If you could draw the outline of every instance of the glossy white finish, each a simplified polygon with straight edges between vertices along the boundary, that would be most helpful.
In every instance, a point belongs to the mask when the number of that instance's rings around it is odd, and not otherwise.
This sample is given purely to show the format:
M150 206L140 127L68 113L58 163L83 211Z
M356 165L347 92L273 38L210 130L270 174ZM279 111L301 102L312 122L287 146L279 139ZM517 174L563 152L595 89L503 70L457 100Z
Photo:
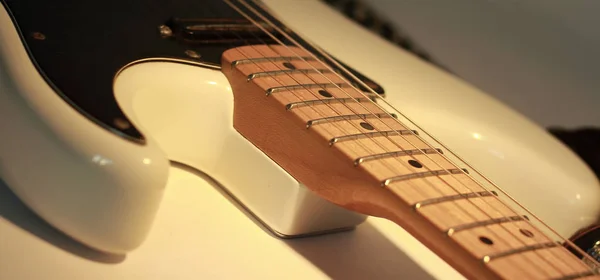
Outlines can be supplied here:
M233 127L233 95L226 77L219 71L173 62L144 62L127 68L119 74L115 82L115 93L120 106L136 125L154 138L171 160L191 166L209 175L224 186L255 215L278 235L287 236L303 235L356 226L364 221L366 217L336 206L315 195L295 180L291 176L238 133Z
M168 160L162 152L150 138L145 146L130 143L90 122L62 100L44 81L31 63L5 10L0 5L0 106L0 129L2 136L0 143L0 176L24 202L39 215L62 231L88 245L107 252L121 253L129 251L140 245L149 231L161 200L168 174Z
M129 252L139 245L146 236L160 201L167 174L168 159L183 163L203 171L228 187L228 191L245 204L247 208L279 236L297 236L350 228L362 223L366 217L334 205L308 191L233 129L233 96L222 72L187 65L172 63L145 63L125 69L117 77L114 85L115 95L124 111L149 139L145 146L130 143L109 133L81 116L55 94L35 71L20 46L7 44L6 56L11 58L5 68L16 73L7 73L3 78L0 110L3 114L0 129L10 132L10 139L0 145L0 160L11 163L1 166L0 175L28 206L54 226L83 243L100 250L115 253ZM14 30L8 29L4 42L18 42ZM34 108L27 110L25 102L31 102ZM32 153L14 149L17 145ZM30 172L41 172L36 176L26 176Z
M0 185L0 280L59 280L74 279L97 280L195 280L278 279L293 280L358 279L396 280L400 279L421 280L444 279L448 280L465 279L406 232L392 223L382 219L370 218L354 231L300 239L282 240L270 234L233 205L219 190L218 186L203 179L202 175L177 168L171 168L163 203L157 214L155 223L146 241L136 250L124 256L102 255L89 250L60 235L29 213L14 199L6 198L6 186Z
M166 161L158 146L170 157L212 172L223 185L242 189L245 178L272 184L266 186L287 195L303 191L275 189L293 183L287 175L267 171L276 167L239 138L228 125L231 119L231 109L231 95L221 74L181 64L150 62L132 66L120 74L114 86L120 103L151 140L147 147L130 144L93 125L62 102L39 77L28 61L11 28L11 24L2 10L0 14L0 56L0 115L18 119L10 122L0 120L0 130L14 132L9 140L0 142L0 176L40 215L69 234L95 237L82 241L115 251L131 250L144 234L139 229L148 229L167 174ZM599 217L600 190L590 171L569 151L542 131L512 111L465 84L452 78L358 28L317 1L264 0L293 26L345 62L383 85L392 103L542 216L566 236ZM115 267L82 260L31 237L0 218L0 245L0 264L0 278L23 278L33 275L63 275L57 278L124 279L144 275L143 279L163 279L169 276L186 279L217 278L246 278L246 273L231 268L238 266L254 277L280 278L284 275L305 279L333 277L320 271L336 262L354 272L363 263L374 273L361 275L382 275L376 267L395 268L365 259L360 262L344 263L344 259L307 263L279 241L256 233L257 228L228 203L213 205L213 200L223 198L200 191L208 185L175 171L170 180L174 187L163 203L158 226L151 233L150 242ZM384 221L376 220L379 237L369 236L370 240L391 239L384 247L395 246L415 261L410 267L424 269L436 277L458 277L454 271L402 230ZM95 208L93 202L114 203L116 197L100 200L98 192L123 191L132 197L151 197L146 201L131 199L124 209L141 209L140 202L150 208L139 221L144 224L128 231L114 207ZM124 246L105 243L112 240L115 226L100 217L115 217L121 231L136 240ZM29 261L43 269L29 273L18 261L20 247L41 252ZM41 188L40 178L66 189L62 193L73 194L82 184L87 192L74 196L45 197L56 189ZM282 218L290 208L271 213L266 222L297 230ZM361 244L349 243L355 254L372 252L367 241ZM57 202L66 198L80 199L83 203L73 210ZM112 160L112 164L101 166L90 164L95 155ZM28 151L28 158L14 151L15 141ZM251 192L235 194L241 199L252 199L253 186L245 186ZM343 256L347 246L330 247ZM30 174L31 170L52 174L45 177ZM338 240L333 235L314 240ZM313 254L315 247L297 253ZM35 169L25 168L24 164L36 164ZM55 260L56 266L47 265L48 260ZM261 246L249 246L253 242L261 242ZM32 184L24 179L39 179ZM173 119L177 116L184 116L190 119ZM291 209L299 204L287 203ZM237 231L221 233L219 229ZM351 260L362 260L354 255ZM384 255L398 257L403 254Z

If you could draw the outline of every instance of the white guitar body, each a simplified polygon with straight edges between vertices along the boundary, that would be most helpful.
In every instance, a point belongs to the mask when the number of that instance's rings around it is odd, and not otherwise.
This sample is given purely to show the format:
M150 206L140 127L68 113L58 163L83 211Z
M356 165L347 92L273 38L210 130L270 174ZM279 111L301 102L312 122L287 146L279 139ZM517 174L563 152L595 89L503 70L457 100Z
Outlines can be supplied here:
M145 243L112 266L78 257L74 250L64 250L20 229L17 222L4 219L0 211L0 279L87 279L168 279L296 278L301 279L370 277L380 279L402 275L412 279L431 277L460 278L459 274L401 229L384 220L370 219L354 233L344 233L286 242L279 241L250 220L202 177L182 167L169 167L169 160L185 164L208 175L246 205L246 209L276 234L293 236L351 227L362 223L366 217L341 209L313 195L233 129L233 96L227 80L219 70L173 61L142 61L129 66L116 76L114 90L121 107L149 139L145 146L127 142L90 122L62 100L38 73L28 57L6 12L0 8L0 127L0 177L32 210L55 227L87 245L114 254L126 253ZM542 129L500 103L466 84L396 48L355 25L317 1L271 1L264 1L290 26L345 63L371 77L387 91L386 100L491 179L565 237L597 221L600 216L600 188L594 175L576 156ZM344 258L338 258L342 247L352 253ZM392 244L394 249L382 249L383 243ZM30 251L25 261L23 251ZM386 258L397 258L386 264Z

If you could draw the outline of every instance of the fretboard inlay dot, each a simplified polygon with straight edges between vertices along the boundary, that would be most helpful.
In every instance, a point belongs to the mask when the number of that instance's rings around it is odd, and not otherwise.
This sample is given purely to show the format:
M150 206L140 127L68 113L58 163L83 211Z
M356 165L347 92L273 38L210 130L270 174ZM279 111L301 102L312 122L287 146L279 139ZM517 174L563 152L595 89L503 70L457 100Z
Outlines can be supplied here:
M293 70L297 68L291 63L289 62L284 62L283 65L284 66L289 69L292 69Z
M370 124L366 122L362 122L361 121L360 126L363 128L367 130L374 130L375 128Z
M531 238L535 235L532 232L526 229L520 229L520 231L519 229L520 233L527 237Z
M416 168L421 168L424 166L421 163L415 160L411 160L413 159L409 160L408 159L408 163L412 166Z
M325 90L319 90L318 93L324 97L329 98L333 97L333 95L327 91Z
M480 236L479 239L482 243L486 244L491 246L492 245L495 243L489 238L484 236Z

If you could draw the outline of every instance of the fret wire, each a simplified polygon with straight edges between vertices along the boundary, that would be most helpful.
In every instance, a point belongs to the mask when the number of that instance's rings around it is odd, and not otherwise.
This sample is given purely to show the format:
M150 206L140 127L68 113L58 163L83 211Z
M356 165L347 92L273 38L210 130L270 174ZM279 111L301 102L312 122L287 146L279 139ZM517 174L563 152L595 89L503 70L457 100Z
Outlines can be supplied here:
M329 142L330 146L332 146L337 143L342 141L353 140L372 137L377 136L383 136L388 137L386 136L403 135L417 135L419 132L412 130L390 130L388 131L382 131L363 133L352 134L340 136L332 138Z
M496 218L492 219L483 221L479 221L452 227L446 230L446 235L451 236L455 233L462 231L490 225L505 223L512 222L522 221L523 217L524 216L508 216L510 217L506 217Z
M283 61L289 62L290 61L298 60L307 61L315 61L316 59L312 57L308 56L303 57L293 56L279 56L275 57L270 57L250 58L241 60L237 60L232 62L232 66L235 66L243 64L250 64L250 63L254 64L262 62Z
M303 73L301 74L322 73L330 73L330 71L326 69L315 69L317 70L311 69L290 69L286 70L268 71L255 73L248 75L247 81L250 81L256 78L269 77L275 76L277 75L292 74Z
M266 95L268 96L274 93L282 92L287 91L291 91L301 89L327 88L334 88L349 87L349 85L345 83L344 84L340 83L339 84L327 83L317 83L313 84L305 84L291 85L287 85L270 88L266 90Z
M325 117L317 119L309 120L307 123L307 128L309 128L314 125L324 123L345 120L365 119L376 117L384 117L384 118L388 115L384 114L378 113L374 115L372 114L354 114L335 116L329 117Z
M416 149L400 151L396 151L376 154L365 156L358 158L354 161L355 166L357 166L364 162L380 159L392 157L399 157L409 155L414 155L428 153L426 154L444 153L439 149L429 149Z
M444 175L453 174L461 174L463 170L459 169L451 169L447 170L433 170L416 173L412 173L403 175L395 176L387 179L382 182L382 186L388 186L392 183L402 181L418 178L419 178Z
M543 249L547 249L561 246L559 243L555 242L546 242L548 243L543 243L532 245L526 246L519 248L498 253L487 255L482 258L483 263L488 263L499 258L507 257L513 255L522 253L530 251L534 251Z
M418 209L422 207L451 201L471 198L484 197L493 196L497 195L496 193L487 191L479 191L481 192L462 193L455 195L443 196L443 197L427 199L417 203L413 204L413 208Z
M248 6L249 5L242 0L239 1L248 8L256 15L262 18L266 22L275 27L276 31L277 30L289 39L293 40L292 41L295 45L300 47L296 41L283 32L276 26L271 23L270 20L266 19L258 13L253 8ZM277 41L278 41L280 45L285 46L285 45L280 42L277 38L273 37L273 35L263 29L263 31L264 31ZM254 21L239 10L237 11L241 13L246 17L246 18L254 22ZM372 92L374 91L367 86L367 88ZM345 70L346 72L348 71L343 68L341 69ZM364 87L364 83L361 82L363 81L359 81L363 84ZM488 188L482 187L486 190ZM474 181L478 183L476 180ZM453 186L448 185L451 187Z
M307 106L323 104L338 103L343 103L354 102L355 100L356 99L348 98L328 98L326 99L321 99L309 100L301 101L290 103L286 105L286 110L289 110L300 107ZM367 102L370 100L367 98L357 98L356 100L359 102Z

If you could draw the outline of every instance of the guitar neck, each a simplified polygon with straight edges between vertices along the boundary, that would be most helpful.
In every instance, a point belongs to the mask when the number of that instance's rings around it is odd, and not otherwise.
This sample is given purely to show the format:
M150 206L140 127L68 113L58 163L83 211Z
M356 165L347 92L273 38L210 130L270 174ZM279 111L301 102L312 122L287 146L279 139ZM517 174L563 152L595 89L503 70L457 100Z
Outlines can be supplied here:
M235 106L234 127L249 140L299 181L321 196L343 207L362 213L389 219L404 228L464 275L474 279L490 279L499 278L572 279L594 275L587 265L503 203L494 192L488 191L468 175L468 171L456 166L443 155L441 150L432 146L371 100L370 96L357 90L308 53L297 47L259 45L235 48L223 53L222 69L232 85Z

